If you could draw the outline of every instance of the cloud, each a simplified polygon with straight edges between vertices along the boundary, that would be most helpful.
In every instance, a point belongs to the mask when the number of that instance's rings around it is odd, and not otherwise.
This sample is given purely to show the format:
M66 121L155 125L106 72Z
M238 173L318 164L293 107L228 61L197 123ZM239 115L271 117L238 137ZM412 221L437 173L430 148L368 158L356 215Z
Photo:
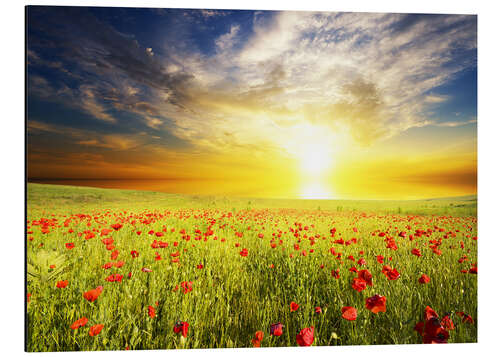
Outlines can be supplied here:
M428 117L428 107L444 103L450 96L433 94L433 89L452 80L463 69L476 66L476 16L436 15L427 16L396 14L292 12L255 12L251 29L244 28L243 23L231 23L226 33L210 39L215 51L201 51L197 46L182 46L187 40L189 24L184 24L174 44L169 40L162 48L142 46L134 37L125 36L84 10L72 8L53 8L50 14L40 14L30 18L30 25L46 32L49 39L43 43L58 48L63 69L71 63L75 65L73 72L85 78L79 86L57 86L33 75L29 88L35 95L43 95L43 88L52 88L54 93L61 88L68 88L65 97L99 120L119 125L121 118L114 111L134 114L144 129L166 130L184 141L194 143L199 151L208 150L223 152L233 148L248 150L261 147L270 150L285 150L286 140L300 140L300 128L316 126L326 133L348 133L357 144L364 146L395 136L411 128L430 125L457 126L454 122L437 124L437 119ZM42 65L43 57L40 41L32 40L29 50L30 66ZM208 19L229 13L221 10L185 10L188 14L201 16ZM96 140L98 145L108 145L110 141ZM187 16L186 21L196 21Z
M229 32L220 36L215 40L215 44L220 51L224 51L232 47L235 39L240 29L240 25L232 25Z
M442 127L455 127L462 126L470 124L474 124L477 123L477 119L470 119L472 120L462 121L456 121L442 122L432 123L432 125Z

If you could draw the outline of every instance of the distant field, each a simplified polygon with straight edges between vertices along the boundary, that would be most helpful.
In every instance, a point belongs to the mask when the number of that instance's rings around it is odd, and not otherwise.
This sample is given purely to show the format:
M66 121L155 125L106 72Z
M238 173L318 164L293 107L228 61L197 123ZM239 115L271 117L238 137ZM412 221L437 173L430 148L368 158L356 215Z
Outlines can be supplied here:
M45 210L70 211L74 213L81 209L108 208L122 208L126 204L128 208L145 209L154 209L207 208L240 209L285 208L309 210L341 211L363 211L404 214L470 216L477 216L477 195L448 198L400 201L394 200L315 200L293 199L263 199L205 196L170 194L158 192L95 188L85 187L52 185L28 183L28 204L29 212L41 212Z
M29 183L27 196L28 326L27 350L35 351L243 347L264 346L391 344L459 342L477 342L477 196L409 201L284 200L178 195L153 192L35 184Z

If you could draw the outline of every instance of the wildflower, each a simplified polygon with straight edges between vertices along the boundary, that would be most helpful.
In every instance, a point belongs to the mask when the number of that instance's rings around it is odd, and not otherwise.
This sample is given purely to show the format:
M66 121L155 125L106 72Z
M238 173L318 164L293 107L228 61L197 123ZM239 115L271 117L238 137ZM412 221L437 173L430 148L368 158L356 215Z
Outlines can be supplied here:
M309 346L313 343L314 339L314 328L312 325L311 327L302 329L296 337L296 340L299 346Z

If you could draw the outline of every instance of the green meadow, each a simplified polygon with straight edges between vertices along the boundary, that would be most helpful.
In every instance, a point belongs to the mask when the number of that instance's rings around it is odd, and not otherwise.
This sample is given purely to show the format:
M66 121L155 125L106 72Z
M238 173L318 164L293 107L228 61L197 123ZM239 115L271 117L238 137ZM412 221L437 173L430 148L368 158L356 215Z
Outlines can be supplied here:
M27 343L27 351L54 351L146 349L298 346L298 337L305 328L314 327L312 346L439 343L477 342L477 197L473 196L407 201L284 200L183 195L155 192L34 184L28 182L27 193ZM373 312L366 300L377 295L385 298L385 311ZM342 316L343 307L356 308L356 318L351 321ZM420 333L414 329L418 322L437 325ZM282 324L282 335L270 335L270 325ZM99 288L100 293L94 301L89 301L84 293ZM181 321L189 324L185 336L175 328ZM432 308L436 316L425 316L426 307ZM431 278L426 284L419 281L423 274ZM359 273L367 269L371 279ZM101 329L92 336L93 325ZM291 308L292 301L299 306L296 310ZM447 315L451 325L443 320ZM255 337L262 330L262 338Z

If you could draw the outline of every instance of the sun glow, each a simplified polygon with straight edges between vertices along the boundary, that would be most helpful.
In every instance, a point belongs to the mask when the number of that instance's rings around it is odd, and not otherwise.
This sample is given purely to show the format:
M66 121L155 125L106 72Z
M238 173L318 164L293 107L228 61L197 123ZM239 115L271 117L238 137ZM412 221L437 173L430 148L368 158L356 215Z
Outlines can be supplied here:
M333 199L334 197L333 192L325 185L320 182L312 182L303 186L301 194L301 198L306 199Z
M328 170L332 166L333 160L333 153L328 148L320 144L307 144L304 148L299 154L300 164L301 162L301 168L305 174L312 175L319 175Z

